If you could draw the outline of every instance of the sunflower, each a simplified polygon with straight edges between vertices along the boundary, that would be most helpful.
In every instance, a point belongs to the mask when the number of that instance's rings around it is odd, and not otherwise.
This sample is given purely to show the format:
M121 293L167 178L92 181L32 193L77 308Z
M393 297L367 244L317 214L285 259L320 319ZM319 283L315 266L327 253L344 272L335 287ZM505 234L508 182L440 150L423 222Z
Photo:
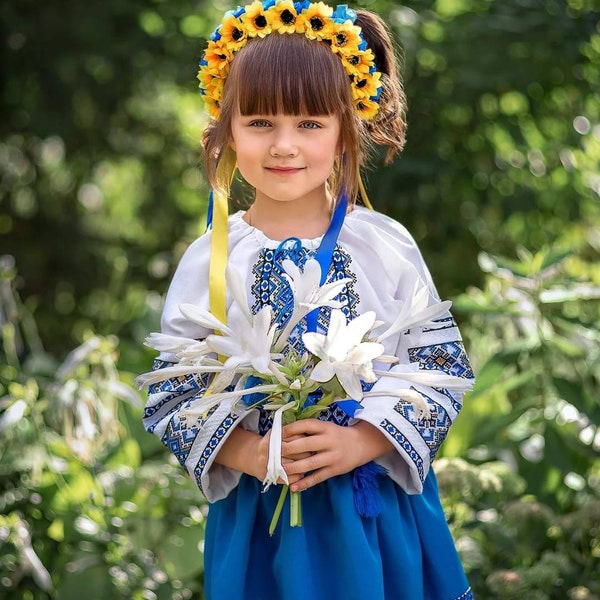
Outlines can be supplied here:
M379 89L381 86L380 82L381 72L373 72L375 73L365 75L358 77L354 76L352 86L353 96L355 100L362 99L370 99L378 96Z
M220 107L219 103L205 96L206 104L209 114L209 115L215 119L218 119L220 115Z
M210 115L218 120L225 82L233 56L253 37L264 37L272 33L303 33L308 39L326 42L334 53L338 55L350 79L353 97L358 115L364 120L372 119L377 113L381 74L376 71L374 53L367 48L360 27L353 25L357 15L343 4L334 9L321 1L311 3L306 0L295 3L291 0L254 0L249 4L226 13L219 27L213 32L203 55L198 73L199 86Z
M230 62L232 58L232 54L224 44L220 41L209 41L203 57L206 64L203 68L216 75L222 75L227 72Z
M310 3L297 17L301 25L303 31L307 38L319 40L327 39L331 38L334 24L331 18L333 11L331 7L322 2Z
M249 37L264 37L272 32L271 23L267 17L268 11L265 10L263 3L259 0L255 0L253 3L246 6L245 11L241 16L241 20L245 27Z
M333 34L331 38L331 45L332 51L344 55L354 55L360 52L359 47L363 42L360 27L354 25L347 21L340 24L336 24L333 30Z
M294 3L290 0L282 0L284 1L278 2L267 11L272 17L272 30L282 34L285 33L295 33L300 31L297 27L301 26Z
M219 102L222 100L224 86L222 76L216 76L201 67L197 75L197 77L202 94Z
M353 77L363 77L368 75L374 65L374 53L369 49L354 54L339 54L347 73Z
M228 13L223 20L219 29L219 32L221 37L219 41L225 45L232 52L238 51L243 46L246 44L248 35L243 23L231 13Z
M373 119L376 115L379 108L378 103L369 99L359 99L355 101L356 109L359 115L363 120L367 121Z

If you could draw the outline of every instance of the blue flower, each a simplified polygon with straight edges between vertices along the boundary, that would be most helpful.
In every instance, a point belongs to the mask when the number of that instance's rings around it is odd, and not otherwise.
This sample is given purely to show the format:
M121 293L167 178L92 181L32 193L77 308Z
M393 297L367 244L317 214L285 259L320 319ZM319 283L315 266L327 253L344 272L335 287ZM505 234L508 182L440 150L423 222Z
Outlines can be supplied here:
M334 13L332 15L332 19L336 22L342 23L349 20L353 23L356 21L357 15L355 11L344 4L336 6Z

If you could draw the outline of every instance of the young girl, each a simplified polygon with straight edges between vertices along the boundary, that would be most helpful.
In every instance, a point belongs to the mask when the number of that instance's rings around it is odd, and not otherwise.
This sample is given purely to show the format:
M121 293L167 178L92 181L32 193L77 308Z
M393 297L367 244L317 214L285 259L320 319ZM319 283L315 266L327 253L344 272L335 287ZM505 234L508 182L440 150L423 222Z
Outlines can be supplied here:
M291 259L301 270L310 257L325 256L326 282L348 278L338 298L348 321L369 310L389 326L417 284L429 286L431 304L439 299L416 244L404 227L387 217L355 203L369 204L359 176L371 144L386 146L388 162L404 144L404 101L391 40L385 24L373 13L317 3L259 0L226 14L203 55L198 79L212 117L203 137L207 173L215 194L213 229L194 242L183 256L167 295L162 321L162 333L200 340L213 332L184 317L179 307L186 303L217 310L220 293L224 309L232 304L223 287L225 257L245 279L248 307L253 314L269 304L277 324L289 317L290 289L281 262ZM395 397L364 398L359 409L352 413L335 404L315 418L297 421L283 428L282 456L291 490L302 492L302 527L290 527L284 512L272 537L267 531L281 490L276 485L263 492L272 419L265 409L233 407L233 401L224 401L198 419L187 412L208 391L208 376L188 375L152 385L144 417L145 426L170 448L210 502L205 541L205 590L208 600L469 600L472 596L441 508L431 462L461 406L461 395L445 389L414 384L389 376L374 384L416 389L428 406L428 418L421 418L412 405ZM423 369L439 369L467 380L473 377L454 319L448 315L385 340L386 352ZM227 216L223 209L235 167L255 192L250 209ZM357 473L373 461L378 497L375 509L357 509ZM163 352L153 368L169 367L178 360L173 352ZM320 309L314 329L327 330L330 309Z

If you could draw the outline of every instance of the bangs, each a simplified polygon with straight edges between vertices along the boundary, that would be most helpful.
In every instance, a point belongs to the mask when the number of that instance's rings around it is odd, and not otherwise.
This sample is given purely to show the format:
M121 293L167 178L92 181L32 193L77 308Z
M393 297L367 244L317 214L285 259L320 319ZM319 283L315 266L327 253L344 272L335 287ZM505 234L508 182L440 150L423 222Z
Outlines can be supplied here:
M304 35L288 34L272 34L263 39L254 40L241 50L232 62L224 93L243 115L263 114L272 115L280 113L288 115L344 115L352 104L351 91L347 75L340 60L325 43L307 39Z

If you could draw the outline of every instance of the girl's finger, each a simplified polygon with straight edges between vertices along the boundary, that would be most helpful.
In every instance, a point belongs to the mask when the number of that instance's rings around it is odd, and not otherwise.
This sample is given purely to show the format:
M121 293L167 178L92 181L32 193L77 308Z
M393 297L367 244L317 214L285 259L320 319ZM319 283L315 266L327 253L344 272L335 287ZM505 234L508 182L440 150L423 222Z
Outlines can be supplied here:
M293 483L290 484L292 491L297 492L303 491L323 482L336 474L331 468L324 468L312 472Z
M328 446L328 439L324 436L313 435L302 437L289 442L285 440L282 444L282 455L289 457L293 456L296 461L296 456L306 455L310 455L316 452L325 450Z
M333 424L316 419L301 419L285 426L282 431L283 439L287 440L293 437L309 436L324 432Z
M332 459L332 454L328 452L317 452L305 458L286 464L285 468L287 473L292 474L303 474L305 473L316 472L328 469L335 469Z

